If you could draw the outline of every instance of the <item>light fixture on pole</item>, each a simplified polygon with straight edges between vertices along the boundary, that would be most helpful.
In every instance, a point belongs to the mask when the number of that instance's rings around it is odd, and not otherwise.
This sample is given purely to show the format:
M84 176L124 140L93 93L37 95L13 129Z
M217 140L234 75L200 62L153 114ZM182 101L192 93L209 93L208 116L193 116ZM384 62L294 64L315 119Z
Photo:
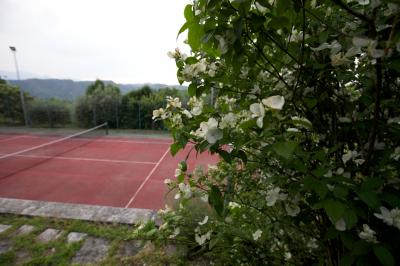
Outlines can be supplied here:
M27 115L27 111L26 111L24 95L22 87L20 87L19 92L20 90L20 95L21 105L24 117L25 126L28 126L29 124L28 118ZM13 46L9 46L9 47L12 52L14 56L15 67L16 67L17 80L20 81L20 76L19 71L16 54L16 48Z

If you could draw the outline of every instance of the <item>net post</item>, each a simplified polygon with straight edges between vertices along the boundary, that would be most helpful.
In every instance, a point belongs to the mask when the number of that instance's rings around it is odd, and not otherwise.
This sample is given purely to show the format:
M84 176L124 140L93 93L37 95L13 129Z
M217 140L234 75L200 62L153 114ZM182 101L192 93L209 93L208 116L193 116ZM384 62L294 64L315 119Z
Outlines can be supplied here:
M109 135L109 127L108 122L105 122L106 135Z

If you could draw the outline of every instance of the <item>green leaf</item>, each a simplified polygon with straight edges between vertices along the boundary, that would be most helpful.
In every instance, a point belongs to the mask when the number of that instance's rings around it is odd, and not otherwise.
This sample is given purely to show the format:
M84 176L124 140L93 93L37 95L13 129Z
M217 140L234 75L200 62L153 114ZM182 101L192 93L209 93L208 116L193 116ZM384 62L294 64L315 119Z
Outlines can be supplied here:
M291 9L291 0L281 0L277 1L277 13L280 15L285 15L286 12L287 14L287 11Z
M194 96L196 95L196 91L197 87L194 83L191 83L188 88L188 92L189 96Z
M304 177L304 183L306 187L314 192L318 195L320 199L324 199L326 196L328 192L328 189L324 183L314 178L310 177L306 177L305 179Z
M356 225L358 220L358 217L355 211L352 209L348 207L344 210L343 218L345 221L346 225L346 229L350 229Z
M146 236L149 237L157 233L158 230L155 228L145 233Z
M375 255L382 264L382 265L387 266L391 266L395 265L395 261L390 251L385 248L384 246L380 245L375 245L373 248L374 253Z
M357 192L357 194L362 201L367 204L370 208L374 209L378 209L380 206L380 201L376 192L372 191L366 191L362 190L362 191Z
M359 240L361 241L356 242L353 247L352 254L353 255L364 255L369 253L371 248L370 244L366 243L368 242L363 241Z
M294 152L298 145L298 142L290 141L286 141L288 142L279 142L275 143L272 145L272 149L279 155L285 158L286 159L291 159Z
M193 20L194 16L193 10L192 9L192 5L188 4L188 6L187 4L184 10L184 16L187 22L191 22Z
M219 241L219 239L217 236L216 238L212 238L209 243L209 247L210 251Z
M223 197L221 192L217 186L213 185L209 193L209 197L208 200L210 205L214 208L218 215L222 216L223 212Z
M233 150L232 153L233 156L240 158L243 162L244 163L246 164L247 162L247 157L246 153L242 150Z
M382 199L383 200L390 204L390 206L394 208L395 207L400 207L400 197L394 194L386 192L381 195Z
M170 146L170 152L172 156L175 156L178 151L182 148L182 145L179 143L176 142L174 143Z
M353 265L355 258L352 256L346 255L342 257L339 262L339 266L349 266Z
M343 186L336 185L333 192L335 196L336 197L340 199L345 199L347 196L349 191L348 190L346 187L341 187Z
M194 22L193 24L192 22L188 28L188 43L194 51L198 50L200 47L202 43L202 39L204 34L203 26L201 26L198 22Z
M187 171L187 165L186 161L182 161L180 162L181 168L181 170L185 172Z
M340 202L333 199L327 199L321 202L321 203L326 212L331 219L335 222L342 218L343 218L344 211L346 207L345 205Z
M180 34L184 32L184 31L188 29L189 23L186 22L180 29L178 33L176 38L178 38Z
M226 162L230 163L232 160L231 154L224 150L219 150L218 153Z

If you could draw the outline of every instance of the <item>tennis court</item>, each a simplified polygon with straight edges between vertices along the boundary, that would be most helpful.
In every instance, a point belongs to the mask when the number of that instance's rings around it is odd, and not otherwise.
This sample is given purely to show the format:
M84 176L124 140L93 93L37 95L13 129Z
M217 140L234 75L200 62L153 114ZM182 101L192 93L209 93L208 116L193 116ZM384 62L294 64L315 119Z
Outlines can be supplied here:
M168 138L134 137L118 137L106 135L91 135L93 130L68 137L53 135L19 134L0 134L0 197L58 202L100 205L107 206L133 208L158 209L163 207L165 203L165 194L167 190L164 179L173 178L175 169L180 161L184 160L191 147L189 146L174 157L171 156L169 149L172 140ZM193 170L195 166L201 165L206 168L208 164L215 164L219 158L206 154L197 155L192 151L188 161L188 167Z

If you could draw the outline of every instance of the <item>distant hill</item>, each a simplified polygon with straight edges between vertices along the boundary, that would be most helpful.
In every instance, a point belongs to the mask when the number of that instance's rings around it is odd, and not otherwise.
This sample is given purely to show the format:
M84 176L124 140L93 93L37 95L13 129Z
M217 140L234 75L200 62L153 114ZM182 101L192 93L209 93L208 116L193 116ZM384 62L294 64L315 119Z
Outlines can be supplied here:
M23 80L8 80L9 83L20 87L25 91L29 92L33 96L39 98L58 98L68 100L74 100L85 93L86 89L93 81L75 81L67 79L27 79ZM107 84L114 84L118 86L123 94L124 94L132 90L136 90L146 85L155 90L162 88L169 87L173 87L179 89L186 89L186 86L174 85L174 86L162 84L119 84L112 81L103 81Z

